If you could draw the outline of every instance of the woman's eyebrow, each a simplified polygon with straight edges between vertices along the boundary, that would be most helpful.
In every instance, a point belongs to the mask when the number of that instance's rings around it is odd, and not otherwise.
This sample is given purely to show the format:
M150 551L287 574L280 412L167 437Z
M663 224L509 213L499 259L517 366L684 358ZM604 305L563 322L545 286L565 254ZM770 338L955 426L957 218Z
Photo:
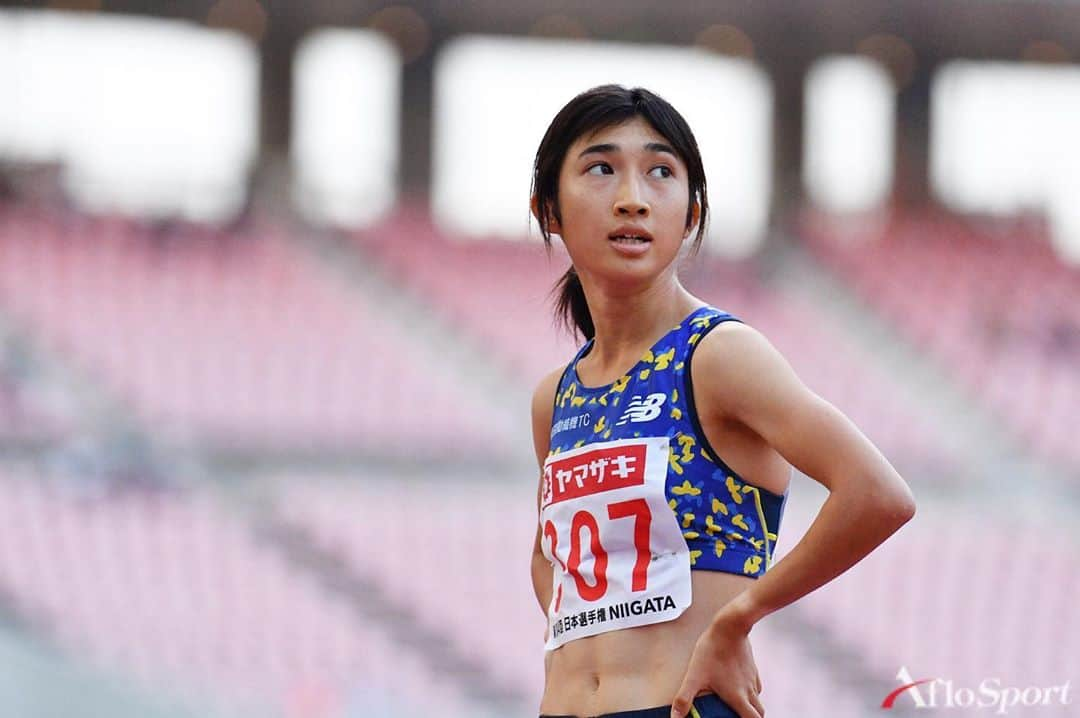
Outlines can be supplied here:
M644 146L647 151L670 154L678 158L678 156L674 149L669 145L665 143L655 142L650 142Z
M621 150L617 144L611 143L594 144L586 148L579 154L579 158L584 157L589 154L617 153ZM679 157L671 146L665 143L657 142L648 142L643 147L646 151L664 153L670 154L675 157Z
M579 158L583 157L589 154L599 154L617 152L620 150L618 145L611 143L604 143L592 145L586 148L579 154Z

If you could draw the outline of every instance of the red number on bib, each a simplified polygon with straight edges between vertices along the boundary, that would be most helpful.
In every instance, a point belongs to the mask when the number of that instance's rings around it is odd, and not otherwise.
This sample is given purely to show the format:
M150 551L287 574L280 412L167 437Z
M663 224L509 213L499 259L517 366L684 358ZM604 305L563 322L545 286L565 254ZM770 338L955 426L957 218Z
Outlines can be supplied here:
M544 526L544 535L549 541L550 552L562 568L572 576L580 596L587 601L596 601L605 595L608 585L607 575L608 554L601 544L597 520L589 511L581 510L574 515L571 523L569 556L565 565L557 554L557 530L549 519ZM609 520L634 517L634 543L636 551L636 559L632 574L632 592L647 590L647 573L651 560L650 538L652 514L646 500L640 498L607 505L607 511ZM579 572L582 560L581 529L588 527L590 535L590 550L595 559L593 571L596 584L590 585ZM561 605L561 584L558 589L555 610Z
M608 584L606 574L608 559L607 553L600 543L598 526L595 518L587 511L582 510L577 512L572 518L570 535L571 543L567 566L567 570L573 577L580 596L587 601L595 601L601 598L606 592ZM584 579L579 570L581 562L581 553L580 530L587 526L590 532L590 550L594 557L594 566L593 571L596 581L591 587Z
M639 498L608 505L608 517L612 520L634 516L634 543L637 555L632 577L632 591L636 592L645 590L647 583L647 570L651 560L650 540L651 520L652 516L647 501Z

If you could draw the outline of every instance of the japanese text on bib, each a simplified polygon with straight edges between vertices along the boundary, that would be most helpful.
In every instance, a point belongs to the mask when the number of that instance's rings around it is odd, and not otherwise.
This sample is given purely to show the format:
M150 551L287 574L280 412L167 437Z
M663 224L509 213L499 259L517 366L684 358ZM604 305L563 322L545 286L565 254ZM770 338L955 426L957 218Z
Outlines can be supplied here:
M668 437L644 437L593 444L549 457L544 466L540 518L543 553L553 565L553 596L548 610L549 636L546 649L551 650L569 641L610 631L676 619L691 603L689 552L676 519L667 503L665 493L669 446Z

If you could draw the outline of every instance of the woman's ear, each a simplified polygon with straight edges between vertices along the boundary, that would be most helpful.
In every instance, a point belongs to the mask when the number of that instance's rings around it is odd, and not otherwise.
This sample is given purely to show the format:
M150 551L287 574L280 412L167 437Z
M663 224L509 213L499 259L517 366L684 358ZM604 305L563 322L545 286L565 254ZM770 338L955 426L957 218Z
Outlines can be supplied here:
M547 228L549 233L561 235L561 227L558 220L549 206L547 216ZM544 221L539 212L539 204L537 195L533 195L530 200L530 206L532 214L540 226L544 227Z
M688 238L691 232L697 226L700 219L701 206L699 202L694 201L691 208L691 216L690 221L684 233L684 239Z

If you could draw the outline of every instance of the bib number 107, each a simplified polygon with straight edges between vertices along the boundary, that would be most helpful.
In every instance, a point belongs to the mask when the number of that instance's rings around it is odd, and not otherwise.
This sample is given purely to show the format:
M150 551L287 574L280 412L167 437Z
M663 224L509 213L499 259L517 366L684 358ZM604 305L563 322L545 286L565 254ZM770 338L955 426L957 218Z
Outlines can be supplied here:
M608 555L601 542L599 524L592 512L583 509L576 512L571 519L569 552L565 564L557 553L558 537L556 529L551 520L545 521L544 534L548 541L550 553L559 563L563 570L571 575L581 599L588 601L597 601L606 594L608 586L607 570L608 566ZM606 508L607 520L612 521L630 518L634 519L633 535L636 557L632 573L631 590L635 592L647 590L647 571L651 560L650 539L652 515L646 499L639 498L608 504ZM589 550L593 557L593 583L588 582L579 571L582 560L582 531L588 529ZM556 599L556 612L561 602L561 584Z

